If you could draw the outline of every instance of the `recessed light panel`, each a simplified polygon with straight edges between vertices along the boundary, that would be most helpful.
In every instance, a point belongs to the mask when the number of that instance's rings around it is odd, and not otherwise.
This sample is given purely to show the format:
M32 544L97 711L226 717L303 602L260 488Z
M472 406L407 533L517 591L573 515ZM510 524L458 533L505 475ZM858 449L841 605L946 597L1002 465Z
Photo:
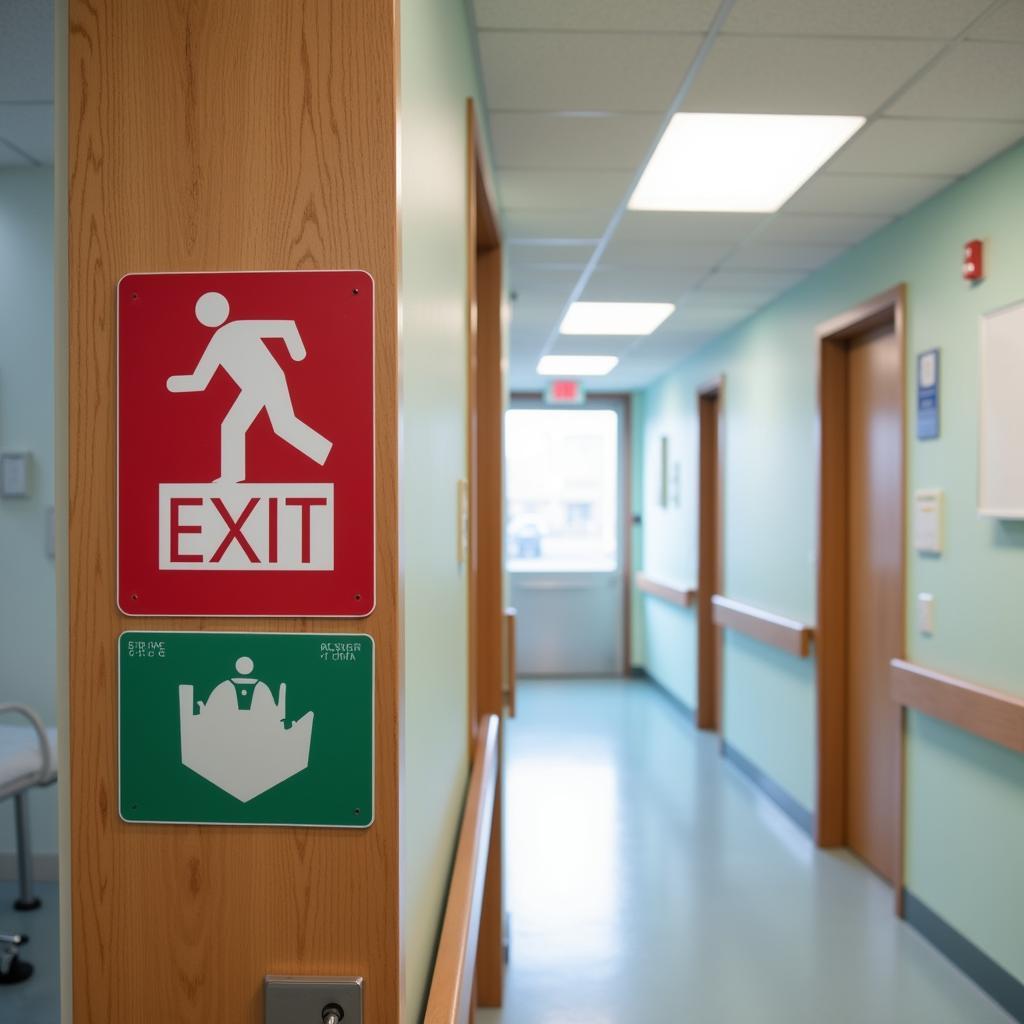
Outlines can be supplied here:
M537 366L537 373L541 375L570 377L605 376L620 362L617 357L605 356L547 355L541 358Z
M866 122L863 117L847 116L678 113L672 118L628 204L631 210L723 212L775 212Z
M572 304L560 327L560 333L566 335L618 335L641 336L650 335L675 309L675 305L668 303L599 302L577 302Z

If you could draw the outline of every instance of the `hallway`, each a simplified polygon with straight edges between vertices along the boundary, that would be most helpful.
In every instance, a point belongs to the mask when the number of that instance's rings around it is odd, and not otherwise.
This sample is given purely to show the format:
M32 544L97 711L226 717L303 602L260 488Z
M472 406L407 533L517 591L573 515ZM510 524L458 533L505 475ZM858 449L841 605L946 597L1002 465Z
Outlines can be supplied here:
M891 891L850 855L819 852L803 832L718 753L716 736L699 733L656 687L640 681L520 681L517 719L508 722L508 908L511 915L511 957L504 1010L478 1012L478 1024L774 1024L911 1024L995 1024L1012 1019L892 913Z

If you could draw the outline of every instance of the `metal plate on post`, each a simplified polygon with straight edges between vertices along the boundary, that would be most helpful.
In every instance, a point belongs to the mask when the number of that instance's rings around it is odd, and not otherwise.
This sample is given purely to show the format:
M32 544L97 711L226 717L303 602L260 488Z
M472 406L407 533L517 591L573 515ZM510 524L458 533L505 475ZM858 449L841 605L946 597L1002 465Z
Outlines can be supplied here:
M363 979L359 977L317 977L268 975L265 979L265 1024L322 1024L331 1018L328 1011L332 1007L341 1008L340 1024L363 1024L362 995Z

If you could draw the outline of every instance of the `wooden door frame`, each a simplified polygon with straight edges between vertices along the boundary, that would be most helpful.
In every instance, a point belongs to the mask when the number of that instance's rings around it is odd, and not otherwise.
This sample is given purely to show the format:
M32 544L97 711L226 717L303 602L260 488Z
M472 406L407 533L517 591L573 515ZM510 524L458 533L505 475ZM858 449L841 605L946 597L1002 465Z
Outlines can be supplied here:
M721 590L724 548L722 515L724 463L723 457L725 376L720 374L696 389L698 440L697 611L697 676L695 721L699 729L720 732L722 715L721 630L713 621L711 598ZM714 518L715 543L713 576L709 581L704 574L704 534L705 518L703 473L706 465L704 448L705 440L701 410L702 403L711 399L716 401L715 501Z
M467 586L468 743L471 757L481 716L493 714L502 719L507 664L504 565L503 469L505 390L503 338L502 241L494 189L474 102L467 99L467 472L469 504ZM499 768L486 881L477 952L476 992L480 1006L501 1006L504 981L504 931L502 785L501 730L499 734Z
M833 847L846 845L846 813L847 581L847 429L848 425L846 359L849 343L873 328L891 324L898 348L901 429L900 468L902 483L898 526L901 546L899 605L906 615L906 286L902 283L821 324L816 330L818 365L818 457L819 467L818 594L817 625L815 633L817 672L817 789L815 837L819 847ZM903 877L904 721L901 720L897 804L900 821L896 824L897 846L895 891L898 902L901 898ZM906 623L902 623L899 656L904 654Z

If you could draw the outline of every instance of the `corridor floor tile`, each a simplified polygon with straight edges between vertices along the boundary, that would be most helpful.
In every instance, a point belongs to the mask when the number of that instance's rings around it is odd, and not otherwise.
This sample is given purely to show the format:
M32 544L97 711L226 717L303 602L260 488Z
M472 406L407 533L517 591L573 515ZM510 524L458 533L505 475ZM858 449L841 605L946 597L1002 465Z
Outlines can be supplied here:
M518 718L508 723L507 881L511 931L511 955L504 1010L479 1012L478 1024L996 1024L1011 1021L986 995L894 914L891 889L849 853L820 851L796 825L718 753L717 737L699 733L655 687L643 681L542 681L520 682Z

